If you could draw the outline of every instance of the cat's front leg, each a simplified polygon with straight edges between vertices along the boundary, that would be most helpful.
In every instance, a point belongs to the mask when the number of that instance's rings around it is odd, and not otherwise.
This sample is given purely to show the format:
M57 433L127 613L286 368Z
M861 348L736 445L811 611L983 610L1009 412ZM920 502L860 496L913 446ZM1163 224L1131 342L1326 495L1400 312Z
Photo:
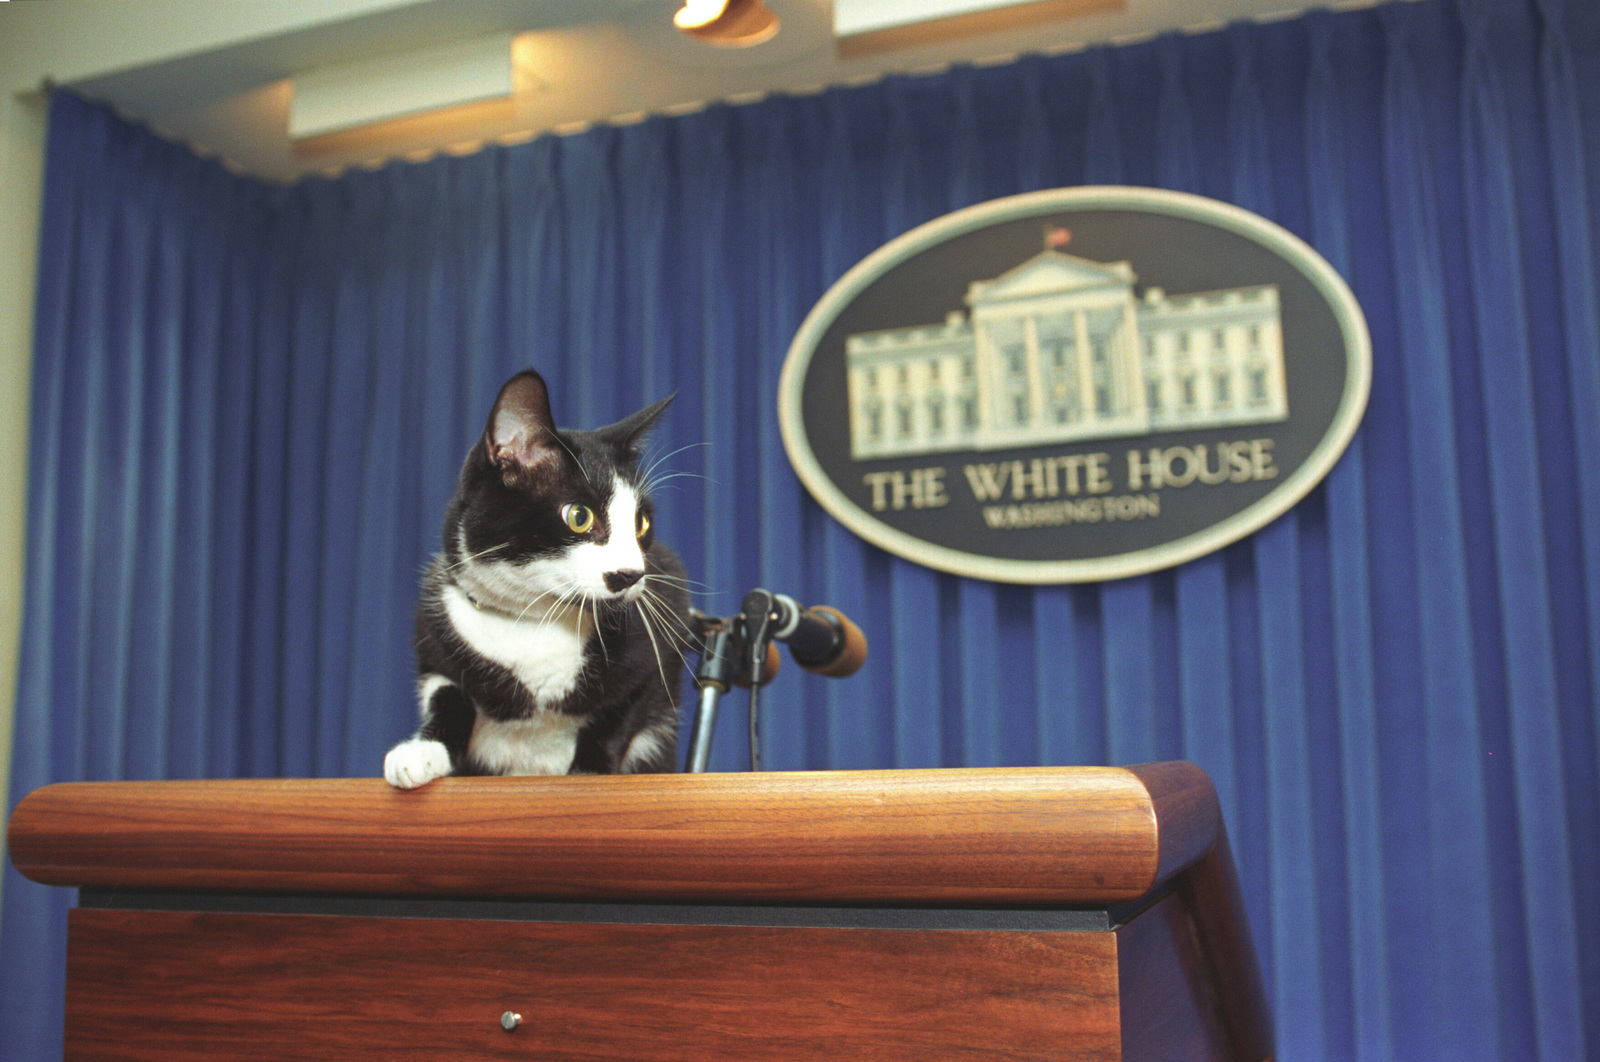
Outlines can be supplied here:
M413 789L452 773L455 765L464 759L471 732L475 710L461 688L443 676L429 673L423 676L417 685L423 723L415 736L397 745L387 753L384 763L384 779L395 788Z
M451 773L450 756L441 742L420 738L413 738L400 743L387 753L384 763L384 777L391 786L403 789L417 788L435 779Z

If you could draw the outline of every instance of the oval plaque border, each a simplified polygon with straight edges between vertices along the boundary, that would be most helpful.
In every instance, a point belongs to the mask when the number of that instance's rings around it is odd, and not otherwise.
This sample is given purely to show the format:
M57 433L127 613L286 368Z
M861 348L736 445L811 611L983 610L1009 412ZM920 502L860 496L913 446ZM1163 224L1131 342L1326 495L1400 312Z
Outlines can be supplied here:
M1234 205L1189 193L1130 186L1081 186L1026 193L976 204L924 223L879 247L838 279L809 312L788 349L779 382L778 407L781 436L793 468L807 489L829 514L864 540L915 563L957 575L1002 582L1039 585L1114 580L1162 570L1209 554L1260 530L1296 505L1323 479L1346 450L1365 412L1372 381L1371 340L1363 312L1345 280L1313 248L1281 226ZM1038 561L989 557L927 542L878 520L841 492L819 463L803 427L803 386L816 348L838 315L870 284L923 249L988 226L1052 212L1093 209L1147 212L1207 223L1250 240L1273 252L1303 274L1327 302L1344 336L1347 365L1345 388L1329 426L1308 457L1263 498L1204 529L1157 546L1089 559Z

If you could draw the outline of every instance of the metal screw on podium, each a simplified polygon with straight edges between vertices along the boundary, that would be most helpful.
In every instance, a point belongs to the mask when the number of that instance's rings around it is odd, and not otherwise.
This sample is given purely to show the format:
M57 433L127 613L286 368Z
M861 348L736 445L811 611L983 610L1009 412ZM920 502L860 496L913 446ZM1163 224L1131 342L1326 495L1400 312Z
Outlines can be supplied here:
M500 1019L500 1023L503 1029L508 1033L514 1032L517 1027L523 1020L521 1015L510 1011L503 1013Z

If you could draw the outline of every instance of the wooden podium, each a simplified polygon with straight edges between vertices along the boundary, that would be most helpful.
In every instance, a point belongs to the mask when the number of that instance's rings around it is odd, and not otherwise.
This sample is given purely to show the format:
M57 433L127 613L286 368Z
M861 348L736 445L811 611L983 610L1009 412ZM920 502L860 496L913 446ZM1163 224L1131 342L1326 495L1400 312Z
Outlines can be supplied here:
M1166 762L1136 767L446 779L403 793L376 779L59 784L29 794L10 819L10 857L34 881L83 889L69 922L66 1059L766 1059L895 1059L1246 1060L1272 1056L1271 1029L1213 786L1197 766Z

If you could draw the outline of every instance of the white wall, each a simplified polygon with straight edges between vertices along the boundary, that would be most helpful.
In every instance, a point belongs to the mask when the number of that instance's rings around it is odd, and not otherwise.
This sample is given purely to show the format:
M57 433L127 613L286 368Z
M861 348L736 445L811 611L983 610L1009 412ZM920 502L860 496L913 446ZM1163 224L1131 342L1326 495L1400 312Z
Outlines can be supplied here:
M0 234L0 341L0 792L8 792L14 713L14 696L22 594L28 415L35 269L46 101L42 93L18 94L9 91L0 97Z

